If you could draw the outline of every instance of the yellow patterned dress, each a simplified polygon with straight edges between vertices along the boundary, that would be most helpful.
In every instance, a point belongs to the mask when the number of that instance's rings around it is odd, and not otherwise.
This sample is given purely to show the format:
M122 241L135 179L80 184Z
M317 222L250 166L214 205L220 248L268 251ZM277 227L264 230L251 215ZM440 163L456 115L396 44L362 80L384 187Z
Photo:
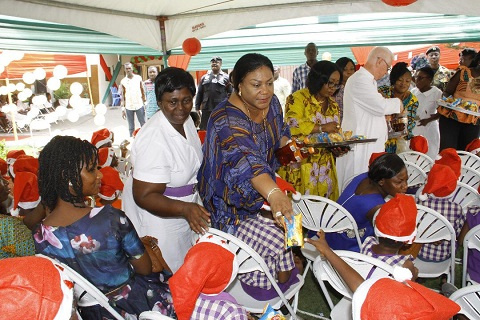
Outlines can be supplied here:
M278 174L287 181L293 184L296 190L303 194L323 196L335 201L338 199L339 195L336 169L334 156L329 150L321 148L318 153L311 155L300 163L296 163L282 167L278 170ZM316 124L325 124L334 121L339 122L339 112L338 105L331 96L328 100L328 105L325 114L322 114L322 107L315 97L309 93L309 89L305 88L294 93L287 98L286 105L286 120L290 127L292 136L296 136L302 138L310 134Z
M34 255L35 251L32 233L22 222L21 218L0 214L0 259L13 257Z

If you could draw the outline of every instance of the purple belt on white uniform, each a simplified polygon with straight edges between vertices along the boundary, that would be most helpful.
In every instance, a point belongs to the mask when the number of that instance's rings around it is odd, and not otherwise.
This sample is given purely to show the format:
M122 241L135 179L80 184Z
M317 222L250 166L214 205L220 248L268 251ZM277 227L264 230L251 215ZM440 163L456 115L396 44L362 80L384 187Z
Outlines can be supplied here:
M164 191L163 195L167 196L178 197L183 197L187 196L192 195L195 193L196 189L196 184L190 184L185 186L177 187L166 187L165 191Z

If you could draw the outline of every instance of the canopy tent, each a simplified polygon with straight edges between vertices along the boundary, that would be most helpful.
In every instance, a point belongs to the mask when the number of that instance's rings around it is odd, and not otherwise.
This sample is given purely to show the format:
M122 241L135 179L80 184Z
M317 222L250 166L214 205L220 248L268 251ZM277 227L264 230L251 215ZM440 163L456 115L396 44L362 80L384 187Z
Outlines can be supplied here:
M131 0L102 1L80 0L0 0L3 15L41 20L71 25L98 31L135 42L158 51L169 50L180 46L186 38L193 37L201 39L230 30L236 30L240 28L273 21L312 16L326 16L334 14L341 14L387 12L440 13L480 16L480 7L477 0L467 0L457 1L453 4L451 0L419 0L408 7L391 7L378 0L228 0L206 0L200 1L178 0L173 3L165 0L149 1L137 1L133 4ZM330 42L338 42L339 38L330 38ZM449 30L453 34L458 30ZM400 34L406 30L399 30ZM352 46L349 42L345 46ZM385 36L379 33L380 38Z
M25 72L32 72L39 67L43 68L46 72L46 77L49 78L53 76L53 68L58 65L64 65L67 69L69 74L75 74L87 71L86 59L85 55L45 54L40 54L26 53L21 60L12 61L8 66L3 73L0 74L0 79L10 78L11 79L21 79Z

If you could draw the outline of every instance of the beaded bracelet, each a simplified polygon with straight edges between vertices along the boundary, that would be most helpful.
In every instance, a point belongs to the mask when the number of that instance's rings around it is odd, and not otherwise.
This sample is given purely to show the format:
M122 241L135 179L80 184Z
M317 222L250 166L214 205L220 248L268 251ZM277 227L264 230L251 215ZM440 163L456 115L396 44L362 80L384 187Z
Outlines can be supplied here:
M281 191L281 189L277 187L275 187L271 189L269 193L268 193L266 198L267 202L269 202L269 198L274 192Z

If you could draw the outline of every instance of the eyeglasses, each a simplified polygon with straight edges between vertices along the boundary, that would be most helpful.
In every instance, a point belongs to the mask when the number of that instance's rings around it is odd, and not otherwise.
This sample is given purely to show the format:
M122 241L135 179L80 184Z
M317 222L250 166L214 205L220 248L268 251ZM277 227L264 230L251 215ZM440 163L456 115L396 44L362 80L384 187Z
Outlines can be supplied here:
M326 85L329 87L327 88L334 89L338 89L340 88L340 84L334 82L329 80Z
M386 61L386 60L380 57L377 57L380 59L385 63L387 67L387 71L390 72L392 69Z

